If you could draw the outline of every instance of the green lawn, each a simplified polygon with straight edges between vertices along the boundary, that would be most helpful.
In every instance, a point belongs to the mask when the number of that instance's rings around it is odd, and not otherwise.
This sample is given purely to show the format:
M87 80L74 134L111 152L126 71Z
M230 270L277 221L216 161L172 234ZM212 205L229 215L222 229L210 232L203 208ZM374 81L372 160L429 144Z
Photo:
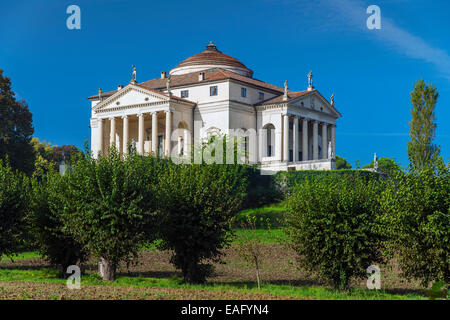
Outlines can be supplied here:
M329 288L318 286L300 286L278 285L262 283L261 290L258 290L255 283L210 283L203 285L195 285L185 284L178 278L157 278L135 277L119 275L115 282L104 282L95 274L89 274L82 277L82 285L116 286L137 288L142 287L167 288L178 288L188 290L213 290L272 294L289 297L315 299L355 299L384 300L427 299L419 295L409 294L403 295L393 294L383 291L373 291L358 289L353 289L345 293L337 292ZM66 280L57 278L58 271L48 268L36 269L16 269L0 268L0 281L13 281L46 282L59 283L64 284Z

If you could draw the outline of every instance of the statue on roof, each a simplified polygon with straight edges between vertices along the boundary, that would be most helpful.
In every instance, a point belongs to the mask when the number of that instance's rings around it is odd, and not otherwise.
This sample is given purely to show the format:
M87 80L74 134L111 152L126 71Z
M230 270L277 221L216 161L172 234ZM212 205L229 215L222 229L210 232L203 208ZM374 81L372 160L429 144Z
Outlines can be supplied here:
M170 84L171 80L171 76L170 75L167 79L166 84L167 93L170 97L171 93Z
M308 73L307 78L308 76L308 89L310 89L314 88L313 85L313 79L312 79L313 77L312 70Z
M378 159L376 153L374 153L373 166L374 171L377 172L378 172Z
M287 100L288 98L288 89L287 80L285 80L284 85L284 93L283 100Z
M99 100L102 100L102 90L103 89L99 88L98 93Z
M335 94L334 93L331 95L330 102L331 106L334 106L335 102L334 101Z
M133 70L132 74L132 78L131 82L132 84L136 84L137 80L136 82L137 76L136 68L133 64L132 66Z

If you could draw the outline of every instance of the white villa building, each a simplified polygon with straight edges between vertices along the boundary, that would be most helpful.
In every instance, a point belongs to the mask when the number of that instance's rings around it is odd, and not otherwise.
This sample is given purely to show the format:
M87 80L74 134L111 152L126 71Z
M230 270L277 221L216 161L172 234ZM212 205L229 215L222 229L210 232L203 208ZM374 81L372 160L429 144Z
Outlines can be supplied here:
M94 155L107 152L109 146L113 144L122 152L126 153L130 144L134 144L140 154L150 153L167 156L176 155L188 156L194 142L211 135L228 135L238 131L243 138L247 162L259 164L263 170L271 171L317 169L335 169L335 157L336 151L335 135L336 121L341 115L334 106L334 94L328 102L313 86L312 73L308 74L308 86L305 91L288 91L286 80L283 88L253 78L253 71L236 59L220 52L213 43L207 45L205 50L186 59L170 70L169 75L162 71L160 77L143 82L137 82L135 66L132 79L129 84L108 92L102 92L90 97L92 112L90 121L91 135L91 147Z

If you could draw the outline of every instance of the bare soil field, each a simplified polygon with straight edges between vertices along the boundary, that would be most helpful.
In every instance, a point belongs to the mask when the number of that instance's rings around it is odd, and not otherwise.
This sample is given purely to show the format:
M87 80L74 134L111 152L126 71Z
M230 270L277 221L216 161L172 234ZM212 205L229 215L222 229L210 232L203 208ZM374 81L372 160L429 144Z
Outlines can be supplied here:
M68 290L64 284L56 283L0 281L0 299L289 299L289 296L281 296L263 293L223 291L219 290L204 290L193 288L149 288L114 286L88 285L83 286L83 290ZM262 261L261 280L266 283L296 286L328 286L313 275L297 268L295 253L279 244L266 244ZM119 267L118 275L142 277L147 278L161 278L182 277L181 273L170 264L171 253L157 250L141 251L138 263L127 267L124 263ZM255 281L255 274L254 269L245 264L232 246L223 251L222 263L214 263L214 274L208 278L208 283L215 283L235 285L244 285ZM409 293L422 295L423 289L418 282L407 281L399 276L400 271L394 261L381 267L381 285L387 292L395 294L404 294ZM13 261L3 260L0 264L0 268L31 270L50 267L47 262L39 258L32 258ZM92 260L84 267L87 274L97 272L96 261ZM366 280L352 282L352 287L361 288L366 288Z

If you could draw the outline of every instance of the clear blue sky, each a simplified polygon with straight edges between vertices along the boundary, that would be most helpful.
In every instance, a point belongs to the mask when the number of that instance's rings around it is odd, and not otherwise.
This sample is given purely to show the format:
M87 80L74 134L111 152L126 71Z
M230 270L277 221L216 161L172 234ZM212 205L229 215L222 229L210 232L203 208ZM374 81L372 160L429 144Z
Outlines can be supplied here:
M440 96L436 110L438 124L436 143L441 145L443 157L448 160L450 156L450 35L450 1L408 1L402 0L380 1L347 0L285 1L138 1L104 0L42 1L0 0L0 67L12 79L14 91L28 102L34 119L35 136L56 145L71 144L82 146L84 141L90 139L89 121L90 115L90 102L85 98L96 93L100 86L104 91L115 89L118 84L127 84L131 75L131 64L137 65L139 82L158 77L161 71L167 71L185 58L201 51L212 40L221 51L239 59L254 71L254 77L280 86L288 78L289 88L296 91L305 89L307 85L306 73L312 68L316 87L326 98L335 93L336 106L343 116L338 120L337 137L337 154L346 158L354 166L357 158L362 165L371 162L374 151L381 157L393 157L404 166L408 163L406 152L410 115L410 92L416 79L421 77L437 86ZM68 30L66 26L66 7L76 3L81 9L81 30ZM366 26L366 7L376 3L381 9L381 30L369 30Z

